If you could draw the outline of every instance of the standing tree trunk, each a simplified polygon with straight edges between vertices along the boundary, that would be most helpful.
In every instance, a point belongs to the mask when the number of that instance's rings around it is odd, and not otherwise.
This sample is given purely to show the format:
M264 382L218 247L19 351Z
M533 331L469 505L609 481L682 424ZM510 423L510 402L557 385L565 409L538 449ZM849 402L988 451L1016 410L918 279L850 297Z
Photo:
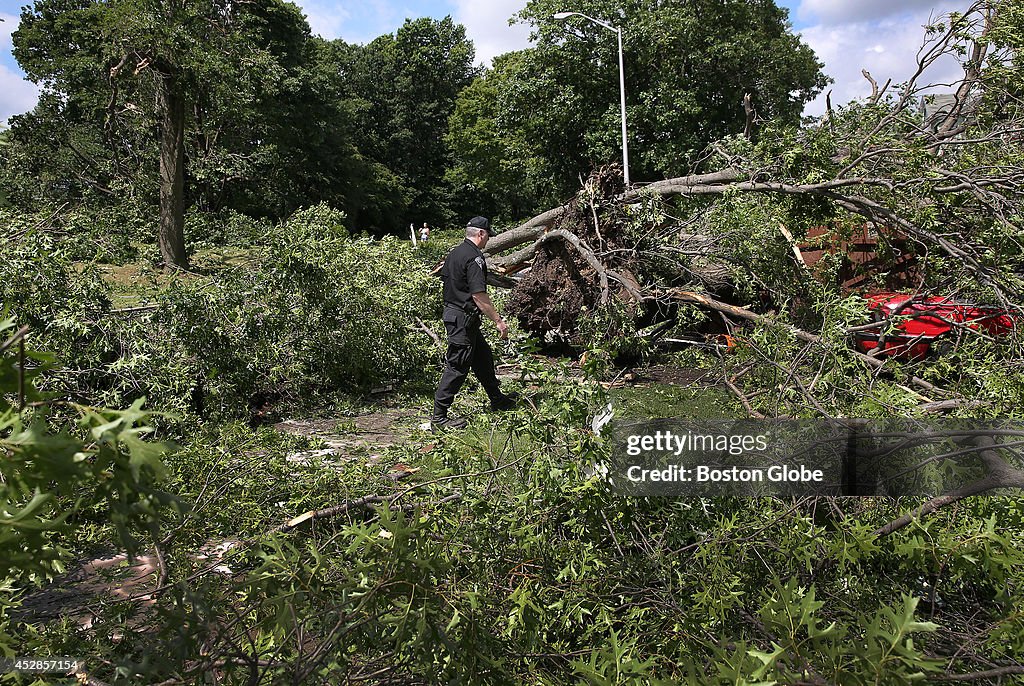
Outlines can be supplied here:
M160 214L158 240L161 255L167 267L188 270L188 261L184 240L184 149L185 105L176 76L172 73L159 78L159 107L162 123L160 136L159 183Z

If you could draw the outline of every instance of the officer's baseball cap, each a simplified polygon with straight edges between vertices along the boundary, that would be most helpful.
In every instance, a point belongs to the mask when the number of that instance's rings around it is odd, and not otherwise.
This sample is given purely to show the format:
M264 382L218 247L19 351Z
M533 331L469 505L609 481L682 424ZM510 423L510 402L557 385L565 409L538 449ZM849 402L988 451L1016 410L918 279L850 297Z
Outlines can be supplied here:
M477 216L468 221L467 228L474 228L486 230L489 236L492 237L496 235L496 231L492 228L488 219L481 216Z

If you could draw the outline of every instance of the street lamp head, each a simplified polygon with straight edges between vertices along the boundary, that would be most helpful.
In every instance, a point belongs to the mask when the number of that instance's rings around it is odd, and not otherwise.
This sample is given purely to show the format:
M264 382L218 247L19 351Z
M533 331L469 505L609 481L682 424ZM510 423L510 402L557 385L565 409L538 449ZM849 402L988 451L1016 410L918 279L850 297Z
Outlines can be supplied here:
M580 12L571 11L569 12L559 12L552 15L555 20L563 20L573 16L578 16L605 28L614 31L618 32L617 28L609 23L595 18Z

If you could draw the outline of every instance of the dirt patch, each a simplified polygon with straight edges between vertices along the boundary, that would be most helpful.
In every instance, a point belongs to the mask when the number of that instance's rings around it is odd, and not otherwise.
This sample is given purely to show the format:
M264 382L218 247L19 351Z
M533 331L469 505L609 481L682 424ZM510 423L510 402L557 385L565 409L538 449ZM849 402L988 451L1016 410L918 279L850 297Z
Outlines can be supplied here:
M111 634L114 641L120 640L126 631L138 632L152 629L154 599L153 595L159 576L159 562L155 555L143 554L132 559L125 553L109 553L82 560L73 570L56 579L37 591L28 594L12 613L15 618L26 623L52 622L67 618L83 630L91 629L106 607L108 611L112 602L130 603L132 608L120 631ZM240 543L234 540L205 543L194 556L195 560L211 567L213 574L232 574L222 561L228 551Z
M409 435L424 419L422 410L414 408L388 408L375 409L353 417L340 417L317 419L291 419L274 424L274 428L280 431L319 439L325 444L325 448L297 452L286 456L290 462L304 462L317 458L348 460L359 458L372 463L377 462L388 447L406 441Z
M97 557L84 562L75 570L66 574L39 591L29 594L15 613L19 619L28 622L52 621L67 617L86 630L92 626L103 606L111 601L133 601L139 609L151 606L154 601L149 594L158 576L158 564L155 556L143 555L132 561L124 554ZM142 613L135 612L126 624L126 628L137 629L145 622Z
M112 304L114 309L132 307L142 304L149 298L165 290L173 277L144 262L138 262L122 265L99 265L98 267L103 279L111 289Z
M192 272L170 272L155 266L146 260L141 260L124 264L99 264L97 267L104 281L109 285L112 295L112 304L115 309L131 307L141 304L167 290L168 286L176 280L202 280L217 272L242 265L252 259L251 250L224 246L197 252L192 259ZM83 262L82 268L88 266Z

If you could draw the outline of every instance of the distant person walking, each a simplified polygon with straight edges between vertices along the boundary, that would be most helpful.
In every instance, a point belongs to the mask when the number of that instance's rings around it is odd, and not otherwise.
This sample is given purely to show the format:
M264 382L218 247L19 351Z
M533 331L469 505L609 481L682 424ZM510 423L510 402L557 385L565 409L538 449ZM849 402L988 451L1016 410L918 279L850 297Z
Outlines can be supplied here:
M427 242L429 238L430 234L430 229L426 222L424 223L420 230L420 242Z
M486 290L487 265L482 250L495 233L486 217L475 217L468 222L465 234L467 238L449 253L442 268L444 307L442 318L446 327L448 344L445 368L435 395L433 415L431 419L431 430L466 427L466 419L448 417L449 408L471 369L489 396L491 409L497 411L511 409L516 403L517 394L504 395L496 377L492 350L481 332L481 314L486 315L496 326L502 339L507 338L507 324L497 312Z

